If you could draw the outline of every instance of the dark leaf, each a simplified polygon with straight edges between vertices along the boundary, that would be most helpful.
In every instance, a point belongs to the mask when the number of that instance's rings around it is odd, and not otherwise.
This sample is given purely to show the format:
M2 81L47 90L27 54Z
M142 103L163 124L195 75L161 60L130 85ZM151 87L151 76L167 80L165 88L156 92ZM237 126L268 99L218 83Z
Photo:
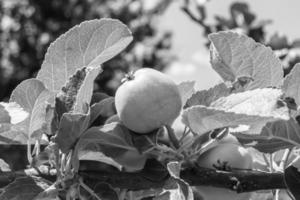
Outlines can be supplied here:
M84 131L88 128L90 119L90 113L84 114L68 113L64 113L60 121L60 123L57 135L55 139L60 149L63 153L66 153L74 146L76 142Z
M22 177L18 178L13 182L4 188L3 192L0 195L0 200L32 200L39 194L48 188L51 184L50 182L42 178L33 177L25 176L27 177Z
M299 166L297 166L291 165L284 170L284 174L285 182L289 190L293 195L296 200L300 199L300 189L299 191L300 185L300 173Z

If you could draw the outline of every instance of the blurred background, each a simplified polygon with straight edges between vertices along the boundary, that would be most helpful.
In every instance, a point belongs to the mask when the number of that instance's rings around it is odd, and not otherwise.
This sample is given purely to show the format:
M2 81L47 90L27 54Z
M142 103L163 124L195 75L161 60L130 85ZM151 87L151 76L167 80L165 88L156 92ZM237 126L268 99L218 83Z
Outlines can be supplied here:
M209 62L209 53L207 35L212 32L229 29L246 34L255 40L271 47L282 61L287 73L300 58L299 48L300 44L300 31L298 24L300 2L296 0L289 0L289 2L265 0L240 1L228 0L120 0L89 0L85 1L75 0L0 0L0 100L4 101L8 99L11 92L22 80L35 76L41 65L46 51L50 43L73 26L86 20L105 17L117 18L129 26L134 36L134 40L124 52L103 65L104 71L97 79L95 89L113 96L125 72L143 67L149 67L163 71L169 75L177 82L189 80L196 80L196 89L203 89L208 88L221 81L219 77L211 68Z

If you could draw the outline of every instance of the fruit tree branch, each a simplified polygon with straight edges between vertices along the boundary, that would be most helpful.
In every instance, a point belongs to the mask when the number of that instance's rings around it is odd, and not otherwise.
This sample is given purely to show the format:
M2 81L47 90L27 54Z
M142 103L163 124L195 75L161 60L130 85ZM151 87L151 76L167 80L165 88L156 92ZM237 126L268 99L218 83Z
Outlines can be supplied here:
M260 190L277 189L282 189L286 188L284 181L283 173L279 172L272 173L257 171L242 171L230 172L198 167L184 169L181 173L181 178L192 186L198 186L202 185L226 188L239 192L248 192ZM142 172L132 172L134 173L115 171L80 171L79 173L86 181L93 180L109 183L114 187L122 188L132 190L140 190L152 188L162 188L164 184L170 177L165 175L158 179L151 179ZM14 181L17 177L24 176L41 176L45 178L55 180L55 176L53 171L30 169L16 172L0 172L0 188Z

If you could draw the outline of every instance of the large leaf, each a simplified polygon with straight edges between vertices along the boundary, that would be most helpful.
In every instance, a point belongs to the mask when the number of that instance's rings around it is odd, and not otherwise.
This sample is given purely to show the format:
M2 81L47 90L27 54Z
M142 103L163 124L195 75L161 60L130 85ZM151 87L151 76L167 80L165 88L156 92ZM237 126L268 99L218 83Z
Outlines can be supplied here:
M295 65L289 74L285 77L283 87L283 92L285 96L286 97L290 97L294 99L298 107L299 105L300 107L300 65L299 63Z
M46 179L41 178L25 176L26 177L22 177L18 178L13 182L4 188L4 190L0 195L0 200L30 200L34 199L37 195L47 189L50 185L49 181L44 180Z
M232 94L226 97L222 97L215 101L210 104L210 107L220 110L237 113L242 114L255 115L260 116L271 117L288 120L289 118L289 111L288 107L284 104L278 103L282 95L282 91L278 89L266 88L258 89L247 91L240 93Z
M47 90L42 82L36 79L29 79L24 81L17 86L12 93L10 98L10 102L15 102L18 104L26 111L31 115L26 121L26 123L23 123L25 129L28 134L29 138L33 137L37 137L37 138L41 136L41 134L37 134L36 131L40 131L44 127L47 122L46 117L46 110L47 106L53 97L53 94L48 90Z
M245 125L250 126L249 133L255 134L259 134L262 128L267 122L282 119L289 120L289 111L286 105L278 103L282 94L280 89L264 88L262 89L257 89L229 95L221 97L212 102L211 103L211 98L208 98L209 106L207 107L200 105L191 107L184 111L183 118L184 121L195 133L202 134L213 129L225 127L233 127L241 125ZM215 93L205 92L207 94L213 94ZM206 102L205 99L200 102Z
M250 38L245 35L238 34L230 31L224 31L216 33L210 34L209 38L211 42L211 62L212 66L224 80L233 82L237 81L241 78L247 78L252 81L246 85L246 89L251 89L269 87L278 87L282 85L283 75L282 67L279 59L275 55L270 48L266 47Z
M50 91L58 92L72 74L74 74L77 69L84 67L96 67L118 54L131 42L132 38L130 30L123 24L120 21L111 19L95 19L97 20L86 21L74 27L64 34L51 44L46 53L45 59L39 72L37 78L43 82Z
M240 143L245 144L249 144L261 152L268 153L273 153L277 151L282 149L291 148L296 146L300 147L300 125L292 118L288 120L279 120L272 122L267 123L263 128L261 132L257 135L241 133L236 133L235 135L238 139Z
M222 110L218 110L211 107L199 106L194 106L189 108L183 112L183 122L194 132L198 134L203 134L207 132L218 128L229 127L236 127L240 125L245 125L249 126L249 131L258 134L266 123L270 121L275 121L277 118L269 117L264 117L252 115L243 114L239 114L232 112L227 112Z
M220 98L221 97L228 96L231 92L230 88L229 88L223 83L221 83L207 90L205 90L199 91L193 94L187 101L185 107L186 108L196 105L201 105L208 106L214 101Z

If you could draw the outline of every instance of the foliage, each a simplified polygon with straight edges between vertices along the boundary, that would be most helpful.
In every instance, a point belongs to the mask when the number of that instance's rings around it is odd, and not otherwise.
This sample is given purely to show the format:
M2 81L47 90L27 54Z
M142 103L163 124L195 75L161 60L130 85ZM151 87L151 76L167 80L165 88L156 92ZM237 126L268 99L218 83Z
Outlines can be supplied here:
M224 82L206 91L195 91L193 82L179 84L178 89L184 104L181 116L186 127L182 134L176 135L171 126L165 125L148 133L138 134L130 130L119 120L106 123L107 119L116 115L113 97L93 92L94 82L98 73L102 73L101 64L120 53L132 40L130 29L118 20L105 19L86 21L69 30L50 45L37 78L25 80L13 90L8 107L4 102L1 108L1 118L0 140L2 144L15 144L27 147L27 158L30 164L30 168L16 174L13 179L6 180L8 170L8 165L1 160L2 191L0 199L107 199L140 199L147 198L156 199L189 200L196 199L197 192L193 186L204 185L223 187L238 192L245 192L270 189L288 189L295 198L299 198L295 185L299 179L299 161L290 162L290 158L297 158L296 149L300 147L297 102L298 102L298 67L294 68L288 76L284 77L283 68L279 60L270 49L244 35L228 31L223 31L209 35L212 67L220 74ZM207 169L197 165L198 157L211 148L221 144L222 139L228 136L235 137L234 141L247 148L251 147L253 159L265 158L271 155L270 161L261 162L260 168L246 169L236 169L225 165L221 168ZM242 44L243 50L232 52L228 49L239 48ZM23 113L21 118L14 120L19 113ZM105 33L93 36L94 31ZM293 102L297 106L291 107L289 102ZM283 156L277 153L284 151ZM68 64L75 61L76 65ZM149 114L144 111L141 115ZM152 106L145 103L145 107ZM160 84L158 81L152 84ZM65 47L62 52L61 46Z
M13 89L9 103L0 102L0 146L13 144L22 147L27 152L28 168L14 172L13 163L5 163L6 158L0 159L0 200L13 199L29 200L34 199L156 199L189 200L202 198L197 186L209 186L225 188L224 191L249 192L253 199L279 199L286 190L286 199L294 198L299 200L299 148L300 144L299 101L299 63L285 70L284 61L276 56L278 49L286 48L289 53L295 46L268 43L274 51L257 41L264 43L263 23L259 26L254 25L255 15L250 12L246 4L238 3L231 7L231 19L217 18L219 32L213 33L212 26L205 24L205 8L201 1L196 1L202 18L196 19L185 6L184 11L209 32L210 57L212 68L223 78L223 82L207 90L198 91L194 89L195 82L185 82L177 85L183 104L180 117L185 128L180 132L172 130L174 126L164 125L148 133L139 134L129 129L117 116L114 97L98 91L93 81L97 81L97 76L107 72L113 57L120 59L132 52L137 42L144 42L144 38L139 38L131 24L127 26L118 20L107 18L86 21L73 27L50 44L36 78L26 79ZM207 168L200 166L201 157L214 148L223 145L225 140L228 145L244 146L250 152L253 163L253 169L238 169L226 162ZM25 3L15 2L11 5L30 5ZM113 0L108 5L122 5ZM241 27L245 29L242 34L235 29ZM117 10L128 11L129 5ZM146 108L152 105L140 100ZM240 13L245 21L238 21ZM58 2L54 1L54 5L64 7ZM148 66L144 60L141 65ZM146 111L139 115L148 115ZM69 5L76 6L76 1ZM152 16L152 10L148 17Z

